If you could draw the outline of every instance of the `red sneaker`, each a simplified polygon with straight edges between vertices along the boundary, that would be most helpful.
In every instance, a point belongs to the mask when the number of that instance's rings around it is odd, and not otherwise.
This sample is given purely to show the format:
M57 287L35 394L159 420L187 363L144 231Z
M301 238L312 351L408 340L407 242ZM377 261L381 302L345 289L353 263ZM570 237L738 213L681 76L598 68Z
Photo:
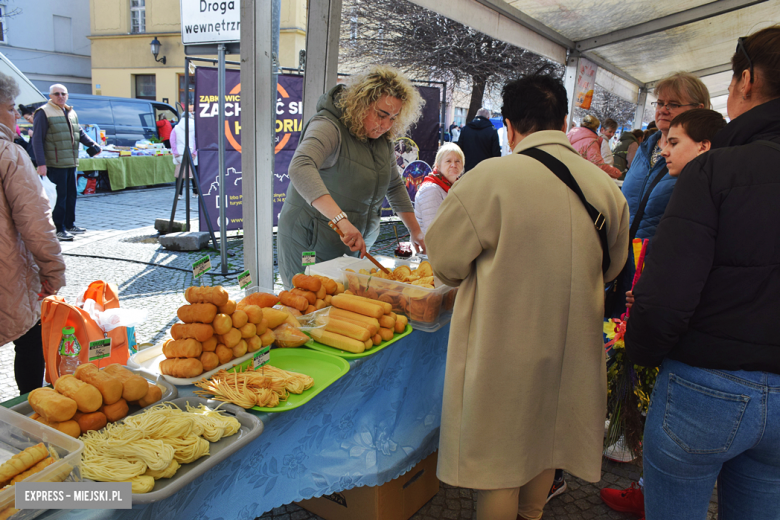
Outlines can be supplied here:
M626 512L638 515L643 517L645 512L644 503L644 496L641 488L637 484L632 482L630 487L623 490L604 488L600 490L600 495L603 502L612 509L621 512Z

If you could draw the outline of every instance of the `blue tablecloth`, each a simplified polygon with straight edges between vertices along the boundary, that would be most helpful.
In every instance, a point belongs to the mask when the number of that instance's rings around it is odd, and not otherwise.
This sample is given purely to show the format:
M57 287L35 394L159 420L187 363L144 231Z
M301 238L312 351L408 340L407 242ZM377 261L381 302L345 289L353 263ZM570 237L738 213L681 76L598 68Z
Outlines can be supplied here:
M50 511L45 518L190 519L253 519L274 508L282 505L355 487L380 485L401 475L437 449L448 332L448 326L434 333L415 332L391 346L368 357L352 361L350 372L302 407L286 412L260 415L266 426L264 432L256 440L168 499L131 510L94 510ZM180 395L191 394L193 387L180 388Z

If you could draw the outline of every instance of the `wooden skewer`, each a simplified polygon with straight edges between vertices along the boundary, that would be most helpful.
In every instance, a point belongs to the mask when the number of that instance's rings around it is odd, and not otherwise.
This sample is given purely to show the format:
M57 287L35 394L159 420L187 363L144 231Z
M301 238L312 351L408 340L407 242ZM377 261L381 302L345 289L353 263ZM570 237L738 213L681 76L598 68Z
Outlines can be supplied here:
M390 271L379 263L370 253L366 252L365 257L371 261L374 265L385 273L390 275ZM331 222L328 222L329 227L330 227L339 234L339 236L343 238L344 234L336 225Z

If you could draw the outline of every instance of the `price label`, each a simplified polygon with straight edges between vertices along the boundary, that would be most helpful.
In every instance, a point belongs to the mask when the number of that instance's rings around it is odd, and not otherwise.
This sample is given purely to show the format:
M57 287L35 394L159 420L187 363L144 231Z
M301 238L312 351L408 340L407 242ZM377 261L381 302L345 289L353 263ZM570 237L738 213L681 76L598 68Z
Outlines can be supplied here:
M255 353L253 360L253 365L254 371L261 367L268 363L270 359L270 346L262 348Z
M92 362L98 360L109 357L111 353L112 338L106 338L101 340L91 341L89 344L88 361Z
M193 277L196 279L200 277L205 273L211 270L212 268L209 255L192 264Z
M240 274L239 273L238 279L239 285L241 289L245 289L246 287L250 286L252 282L251 277L249 270L247 270Z
M302 266L304 267L316 264L316 252L314 251L302 252Z

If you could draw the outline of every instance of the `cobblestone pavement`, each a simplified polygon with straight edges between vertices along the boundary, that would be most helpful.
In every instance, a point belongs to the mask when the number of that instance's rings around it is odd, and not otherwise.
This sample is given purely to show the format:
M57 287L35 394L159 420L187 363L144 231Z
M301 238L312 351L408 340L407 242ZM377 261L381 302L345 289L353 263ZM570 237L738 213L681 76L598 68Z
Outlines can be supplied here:
M62 243L67 269L67 285L59 293L68 301L73 301L89 282L101 279L118 283L122 305L131 308L145 309L148 313L147 320L135 329L139 343L155 343L162 339L176 319L176 310L183 302L182 291L192 283L191 264L205 252L189 253L168 251L159 246L153 225L155 218L170 218L174 189L172 184L158 187L79 197L77 204L77 224L88 229L87 233L77 237L72 243ZM601 501L598 492L601 487L625 488L638 479L641 471L641 463L618 464L605 460L602 469L602 480L594 485L567 475L568 491L550 501L544 511L545 520L606 519L623 520L637 517L609 510ZM413 516L413 520L468 519L475 517L476 494L473 490L455 488L442 484L440 491ZM0 399L4 401L18 395L13 375L13 344L0 346ZM213 269L204 283L222 284L234 298L241 293L235 276L223 277L214 273L220 273L220 253L209 248ZM267 512L260 519L287 520L319 520L319 517L292 504ZM238 233L229 233L228 242L228 272L235 273L243 271L243 243ZM392 225L385 224L372 252L392 255L396 240ZM192 206L192 230L198 230L196 199L190 199ZM185 200L180 200L176 213L177 221L185 218ZM408 240L404 226L400 223L397 227L401 240ZM716 504L711 503L709 519L715 519Z

